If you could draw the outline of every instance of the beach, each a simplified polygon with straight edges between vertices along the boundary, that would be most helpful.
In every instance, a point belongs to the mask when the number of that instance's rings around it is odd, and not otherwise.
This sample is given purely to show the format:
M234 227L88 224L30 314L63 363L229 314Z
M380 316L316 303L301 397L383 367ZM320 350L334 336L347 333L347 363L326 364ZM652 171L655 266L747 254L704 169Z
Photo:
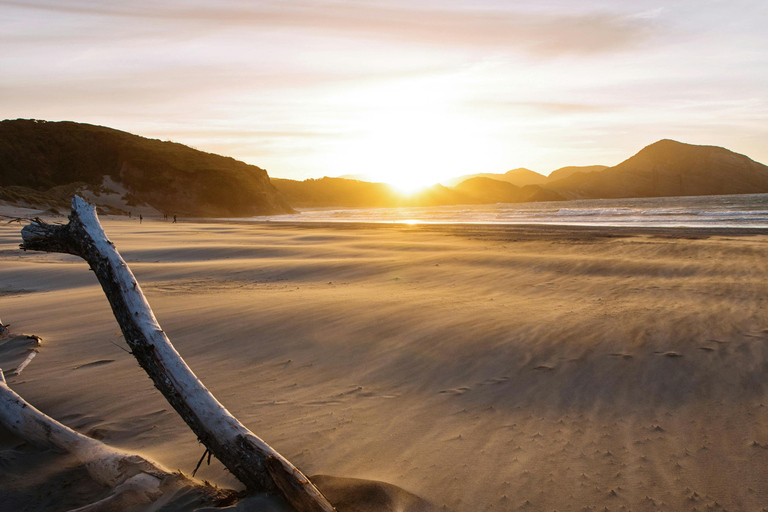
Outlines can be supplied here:
M194 372L238 419L307 474L384 481L455 512L495 510L760 510L768 504L768 234L767 230L521 226L216 222L168 222L108 217L101 224L135 274L161 326ZM9 386L41 411L78 431L190 474L205 449L156 389L128 350L107 302L89 266L74 256L19 251L21 223L0 225L0 318L15 332L41 336L40 352L19 377L8 377ZM65 510L83 505L103 491L88 483L76 461L66 455L24 447L8 433L0 434L0 503L26 504L30 510ZM214 458L196 477L228 488L239 485Z

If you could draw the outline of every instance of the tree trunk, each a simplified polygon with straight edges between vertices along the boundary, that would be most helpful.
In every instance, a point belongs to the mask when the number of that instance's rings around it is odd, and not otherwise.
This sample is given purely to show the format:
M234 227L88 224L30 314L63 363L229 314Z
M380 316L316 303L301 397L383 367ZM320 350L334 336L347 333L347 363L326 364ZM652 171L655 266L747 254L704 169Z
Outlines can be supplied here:
M73 254L83 258L95 273L105 293L132 353L160 391L211 453L251 492L270 492L281 495L300 512L332 512L334 508L306 477L294 466L262 440L248 430L219 403L185 363L159 325L134 276L112 243L106 236L98 220L94 206L75 196L72 202L72 211L67 225L52 225L37 220L22 229L22 249Z

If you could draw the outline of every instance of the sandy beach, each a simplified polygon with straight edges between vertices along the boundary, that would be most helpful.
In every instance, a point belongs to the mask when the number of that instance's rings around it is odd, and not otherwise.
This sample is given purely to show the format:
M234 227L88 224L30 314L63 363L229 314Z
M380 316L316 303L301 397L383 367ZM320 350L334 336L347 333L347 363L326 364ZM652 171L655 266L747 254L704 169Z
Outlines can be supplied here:
M768 504L768 232L656 229L362 225L144 221L106 218L103 227L136 275L163 329L199 378L234 415L306 473L389 482L450 511L708 510L759 511ZM19 251L21 224L0 225L0 317L15 332L39 335L43 341L36 359L8 385L40 410L80 432L153 459L172 469L191 473L204 449L129 354L108 304L87 264L73 256ZM58 511L81 506L101 491L70 456L28 447L4 432L0 436L0 509ZM215 459L196 476L227 488L239 485Z

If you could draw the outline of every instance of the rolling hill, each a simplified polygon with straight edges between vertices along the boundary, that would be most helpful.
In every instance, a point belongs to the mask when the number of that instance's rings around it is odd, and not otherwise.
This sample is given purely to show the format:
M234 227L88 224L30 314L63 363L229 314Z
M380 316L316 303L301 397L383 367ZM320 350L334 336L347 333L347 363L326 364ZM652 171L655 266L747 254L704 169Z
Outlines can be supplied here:
M557 180L566 178L577 173L588 173L605 170L609 166L599 165L593 165L589 166L569 166L560 168L554 171L547 176L547 182L550 183Z
M386 184L376 184L341 178L327 178L298 182L290 180L272 180L291 203L299 207L336 206L378 207L508 203L581 199L768 193L768 167L741 155L720 147L691 145L670 140L661 140L645 148L632 157L613 167L599 166L565 167L553 172L548 178L527 169L517 169L504 174L486 174L470 175L452 187L438 184L408 198L398 194ZM509 181L521 179L540 183L519 186Z
M105 127L71 122L51 122L32 120L5 120L0 123L0 198L19 202L42 201L52 204L60 197L70 196L75 190L90 189L99 195L106 177L108 183L116 183L127 191L123 198L126 206L147 204L159 211L190 216L241 217L293 212L292 208L272 185L265 170L231 158L204 152L176 143L150 139Z
M0 122L0 200L22 205L65 206L73 194L80 193L113 213L126 213L131 209L144 207L167 213L203 217L240 217L292 213L292 207L381 207L508 203L581 199L768 193L768 167L722 147L690 145L670 140L657 141L616 166L563 167L547 177L524 168L515 169L503 174L486 173L465 176L453 186L435 185L410 196L400 194L387 184L340 178L311 179L303 181L269 178L265 170L231 158L204 152L176 143L150 139L105 127L71 122L51 122L31 120L8 120Z
M464 181L474 178L487 178L512 184L518 187L530 185L539 185L547 182L547 177L534 171L524 168L518 168L502 173L482 173L466 175L448 179L442 183L446 186L453 187Z
M562 179L547 183L546 187L570 199L604 198L659 197L759 193L768 193L768 167L752 160L746 156L738 154L721 147L693 145L670 140L662 140L646 147L632 157L615 166L599 171L575 173Z
M278 178L271 178L272 183L289 202L292 206L305 208L334 206L345 207L387 207L397 203L402 200L391 187L382 183L372 183L354 179L325 177L318 179L311 179L300 181Z
M454 189L470 197L473 203L481 204L494 203L511 203L545 201L559 201L565 199L555 192L546 189L538 185L528 185L521 187L516 186L508 182L482 177L474 177L466 180L457 185Z

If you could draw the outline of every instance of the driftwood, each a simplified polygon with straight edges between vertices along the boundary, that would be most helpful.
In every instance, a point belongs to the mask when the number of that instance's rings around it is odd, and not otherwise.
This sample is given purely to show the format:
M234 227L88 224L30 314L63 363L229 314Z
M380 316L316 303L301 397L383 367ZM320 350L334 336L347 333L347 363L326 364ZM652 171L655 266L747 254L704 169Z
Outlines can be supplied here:
M53 225L37 220L22 229L22 249L73 254L83 258L95 273L111 306L125 339L139 363L160 391L211 453L251 492L268 492L281 495L299 512L330 512L334 509L327 500L299 470L262 440L247 429L218 402L185 363L159 325L136 279L100 225L94 206L77 197L72 199L72 208L67 225Z
M47 416L29 404L7 386L2 370L0 370L0 423L20 438L37 445L53 446L75 455L85 466L90 476L97 482L114 490L107 498L72 512L83 512L120 510L134 506L152 503L162 494L174 488L179 488L184 485L195 485L181 474L171 473L157 464L137 455L114 449L101 442L78 433Z
M81 461L92 479L96 482L111 489L111 493L105 498L68 512L118 512L163 500L167 502L173 500L177 492L195 494L203 505L226 506L236 499L240 493L196 482L180 472L170 472L158 464L139 455L112 448L97 440L78 433L36 409L8 387L5 376L18 376L29 363L41 344L40 336L11 333L0 321L0 365L13 365L20 361L20 349L30 345L26 350L29 354L20 365L6 373L0 367L0 424L17 437L33 445L56 448L72 454Z
M0 320L0 354L0 371L4 370L2 365L11 363L11 369L5 371L10 375L19 376L37 354L42 341L39 336L14 333L10 332L7 325L4 325ZM7 352L11 352L9 361Z

